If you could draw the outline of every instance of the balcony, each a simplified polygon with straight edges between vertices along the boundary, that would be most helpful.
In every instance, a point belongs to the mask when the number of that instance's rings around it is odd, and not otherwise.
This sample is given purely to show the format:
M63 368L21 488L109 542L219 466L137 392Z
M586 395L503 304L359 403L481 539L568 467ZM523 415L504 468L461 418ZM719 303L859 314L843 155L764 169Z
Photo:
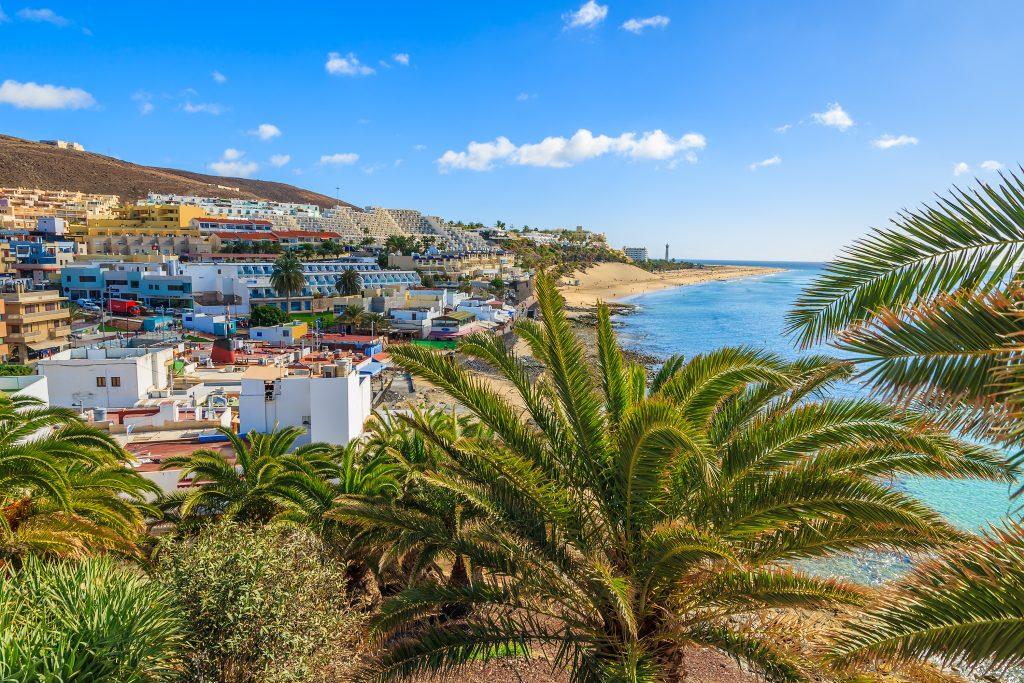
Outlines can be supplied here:
M30 313L6 313L4 316L5 321L12 324L22 324L38 322L44 322L50 320L58 320L70 318L70 314L67 308L58 308L50 311L43 310Z

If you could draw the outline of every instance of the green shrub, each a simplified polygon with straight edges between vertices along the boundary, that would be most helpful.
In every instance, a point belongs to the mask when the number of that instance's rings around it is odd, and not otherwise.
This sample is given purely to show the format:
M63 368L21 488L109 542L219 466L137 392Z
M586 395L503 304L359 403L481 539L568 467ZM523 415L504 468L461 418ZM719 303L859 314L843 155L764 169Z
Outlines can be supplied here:
M0 681L76 681L137 683L175 680L183 641L180 621L171 592L150 580L136 568L119 564L110 558L100 557L78 562L46 563L31 557L19 571L0 572Z
M35 369L31 366L15 364L0 364L0 376L26 376L35 374Z
M317 538L305 530L248 527L225 523L207 527L197 538L163 540L158 549L155 571L160 580L176 594L185 611L189 641L192 646L185 680L231 682L332 681L347 680L355 662L355 652L362 635L362 617L350 610L345 592L344 567L328 558Z
M277 306L265 305L256 305L251 308L249 323L251 327L272 326L286 323L290 320L287 313Z

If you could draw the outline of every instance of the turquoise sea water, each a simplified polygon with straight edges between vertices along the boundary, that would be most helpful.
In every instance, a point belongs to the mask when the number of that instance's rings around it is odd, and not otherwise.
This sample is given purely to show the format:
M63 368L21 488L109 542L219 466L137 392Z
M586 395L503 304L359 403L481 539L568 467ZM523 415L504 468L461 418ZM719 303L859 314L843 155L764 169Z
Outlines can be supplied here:
M788 357L796 357L800 352L784 334L784 316L801 290L820 272L820 264L732 262L744 265L761 265L788 268L786 272L758 277L675 288L632 297L622 300L638 307L637 313L621 318L620 335L625 345L664 357L677 352L689 356L724 346L747 345L768 349ZM982 482L948 481L915 477L895 484L923 500L946 516L953 523L967 530L978 530L1001 520L1018 502L1010 503L1008 486ZM829 571L868 581L891 577L907 565L909 559L877 556L859 556L830 563ZM864 391L854 384L839 390L843 394Z

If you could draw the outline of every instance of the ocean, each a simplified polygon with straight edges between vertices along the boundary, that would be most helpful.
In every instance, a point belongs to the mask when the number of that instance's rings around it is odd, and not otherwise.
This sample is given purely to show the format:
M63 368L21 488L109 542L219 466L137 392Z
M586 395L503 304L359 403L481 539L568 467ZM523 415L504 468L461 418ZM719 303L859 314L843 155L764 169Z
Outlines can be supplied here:
M624 346L663 357L680 352L688 357L724 346L748 345L767 349L788 357L795 357L802 353L784 333L786 314L802 289L821 271L822 263L710 261L704 263L764 266L786 268L785 272L751 278L707 283L664 290L622 299L638 307L636 312L619 318L619 334ZM976 531L997 523L1017 507L1019 501L1010 501L1010 486L985 482L948 481L921 477L909 477L894 484L938 510L952 523L966 530ZM872 583L894 578L909 566L910 558L860 554L855 557L837 558L813 569ZM865 391L859 385L839 388L838 393L847 395Z

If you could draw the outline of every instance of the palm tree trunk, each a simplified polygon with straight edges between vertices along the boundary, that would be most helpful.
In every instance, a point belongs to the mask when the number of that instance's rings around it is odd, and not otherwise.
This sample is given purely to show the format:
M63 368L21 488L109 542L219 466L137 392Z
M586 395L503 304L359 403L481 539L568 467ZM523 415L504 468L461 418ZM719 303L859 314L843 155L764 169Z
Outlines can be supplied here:
M465 560L461 554L456 556L448 581L449 587L464 588L470 586L470 579ZM444 605L441 611L441 616L442 620L462 619L469 615L472 611L470 607L464 603L449 603Z

